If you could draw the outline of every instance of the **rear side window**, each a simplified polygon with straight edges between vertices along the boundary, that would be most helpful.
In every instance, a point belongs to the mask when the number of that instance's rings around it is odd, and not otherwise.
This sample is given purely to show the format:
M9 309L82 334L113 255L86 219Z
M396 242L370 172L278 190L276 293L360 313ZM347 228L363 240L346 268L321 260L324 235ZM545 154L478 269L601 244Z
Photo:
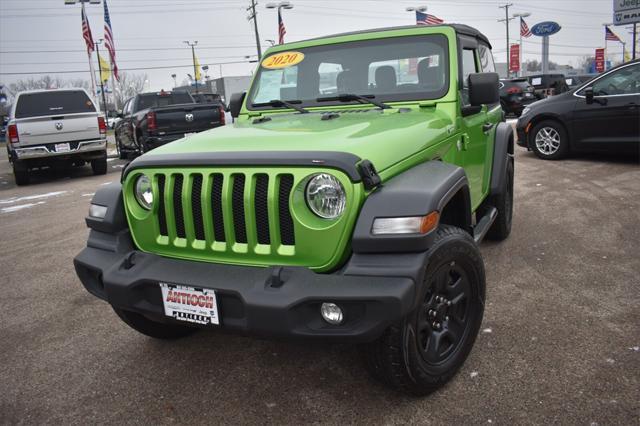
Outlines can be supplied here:
M160 107L178 104L194 103L193 99L187 92L172 92L174 93L156 94L148 94L140 95L137 107L137 111L138 111L150 108Z
M490 49L486 46L481 44L478 49L478 51L483 72L495 72L495 66L492 54Z
M95 106L84 91L48 91L50 92L28 93L20 95L16 105L15 118L34 117L52 115L62 115L76 113L96 112Z

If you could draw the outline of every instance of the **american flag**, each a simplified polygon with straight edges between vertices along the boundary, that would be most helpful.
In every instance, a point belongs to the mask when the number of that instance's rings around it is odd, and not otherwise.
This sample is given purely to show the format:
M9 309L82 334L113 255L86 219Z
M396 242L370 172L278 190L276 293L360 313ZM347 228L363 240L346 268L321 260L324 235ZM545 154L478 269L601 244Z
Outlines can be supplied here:
M520 35L527 38L531 36L532 36L532 34L528 26L522 17L520 19Z
M82 29L83 37L86 43L87 47L87 51L90 55L94 50L94 44L90 27L86 14L84 6L81 8L82 24Z
M113 73L115 79L119 81L118 69L116 63L116 56L115 47L113 39L113 35L111 25L110 17L107 4L107 0L103 0L104 4L104 30L105 46L109 53L110 57L110 61L112 65Z
M425 13L418 11L416 11L416 24L419 25L438 25L444 23L444 20L440 19L433 15Z
M278 24L279 40L279 44L284 44L284 36L286 35L286 31L284 23L282 17L280 9L278 9Z
M605 26L605 40L610 41L615 41L622 42L620 38L607 26Z

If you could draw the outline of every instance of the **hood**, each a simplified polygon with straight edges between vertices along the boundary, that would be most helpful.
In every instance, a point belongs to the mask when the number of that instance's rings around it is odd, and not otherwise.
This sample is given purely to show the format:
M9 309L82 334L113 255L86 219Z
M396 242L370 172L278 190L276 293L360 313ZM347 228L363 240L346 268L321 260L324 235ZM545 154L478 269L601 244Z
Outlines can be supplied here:
M233 124L206 131L155 149L146 155L208 152L227 152L250 151L259 156L261 151L330 151L348 152L372 162L378 171L382 171L400 161L446 138L453 123L445 113L434 108L395 108L382 111L374 109L346 109L336 110L335 118L323 120L321 112L311 112L307 114L293 113L272 114L267 116L270 120L254 124L254 119L242 120Z

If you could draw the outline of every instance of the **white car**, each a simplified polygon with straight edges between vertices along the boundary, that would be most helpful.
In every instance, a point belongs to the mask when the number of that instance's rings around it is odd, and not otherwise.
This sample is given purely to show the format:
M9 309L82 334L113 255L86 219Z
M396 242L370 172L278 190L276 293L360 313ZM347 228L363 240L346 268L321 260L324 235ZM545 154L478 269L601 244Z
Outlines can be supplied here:
M7 129L7 148L17 185L26 185L29 181L29 173L31 169L51 165L55 163L78 164L91 163L94 174L105 174L107 169L106 137L107 127L103 116L99 114L87 91L80 88L41 90L20 92L13 104Z

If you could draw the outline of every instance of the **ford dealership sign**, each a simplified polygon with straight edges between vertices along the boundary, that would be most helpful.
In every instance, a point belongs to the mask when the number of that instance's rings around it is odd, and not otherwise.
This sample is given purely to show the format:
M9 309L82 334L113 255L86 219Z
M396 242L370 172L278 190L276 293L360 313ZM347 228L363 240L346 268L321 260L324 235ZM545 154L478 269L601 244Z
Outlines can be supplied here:
M560 31L561 27L558 23L550 21L544 21L546 22L541 22L535 25L531 29L531 31L534 35L542 37L552 35Z

